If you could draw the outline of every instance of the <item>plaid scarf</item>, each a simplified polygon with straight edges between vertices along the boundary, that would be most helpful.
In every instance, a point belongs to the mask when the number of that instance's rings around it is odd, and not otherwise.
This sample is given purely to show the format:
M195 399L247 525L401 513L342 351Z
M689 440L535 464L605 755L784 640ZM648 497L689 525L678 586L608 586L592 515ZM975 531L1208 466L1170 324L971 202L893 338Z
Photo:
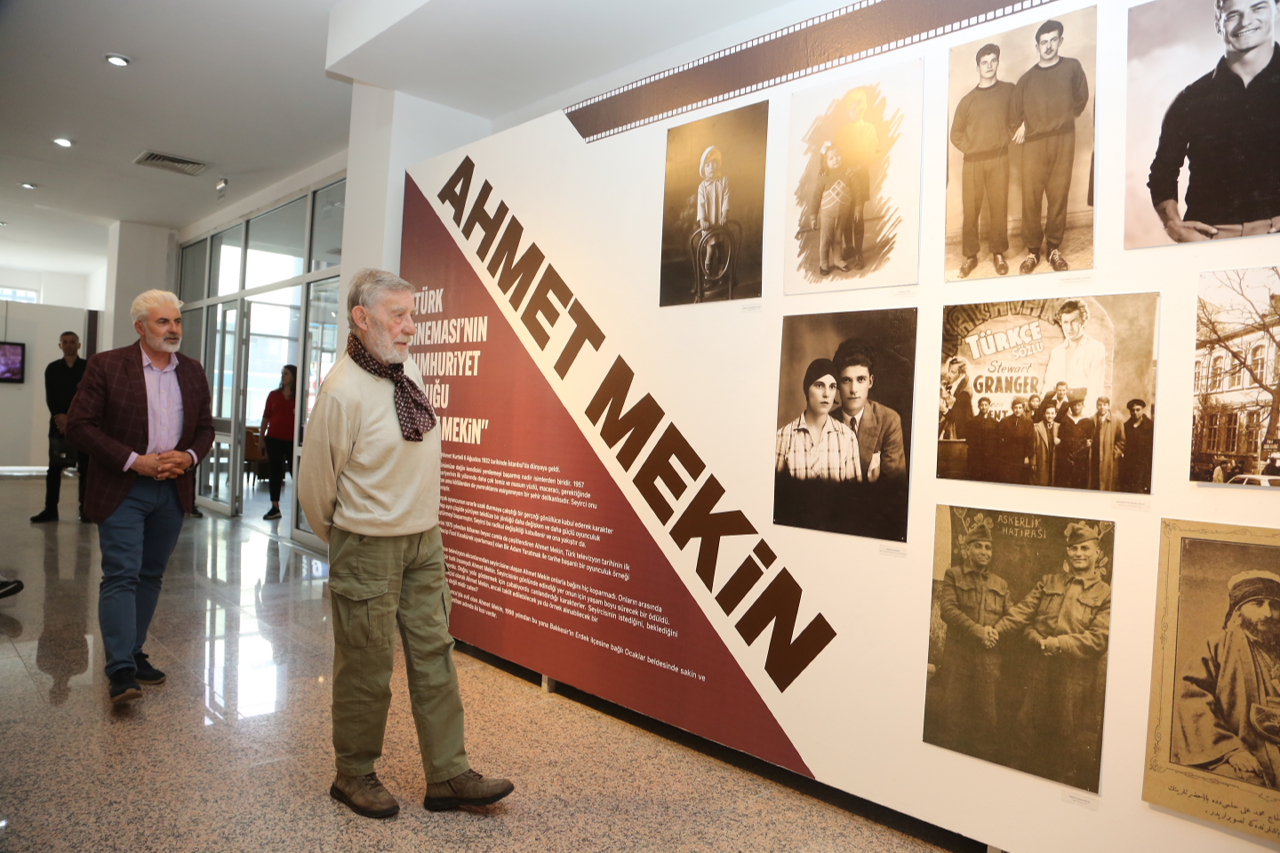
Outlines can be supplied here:
M350 333L346 352L358 366L374 376L391 380L394 384L394 401L403 437L406 441L421 442L427 432L436 427L437 419L436 414L423 391L405 375L402 364L383 364L371 355L355 334Z

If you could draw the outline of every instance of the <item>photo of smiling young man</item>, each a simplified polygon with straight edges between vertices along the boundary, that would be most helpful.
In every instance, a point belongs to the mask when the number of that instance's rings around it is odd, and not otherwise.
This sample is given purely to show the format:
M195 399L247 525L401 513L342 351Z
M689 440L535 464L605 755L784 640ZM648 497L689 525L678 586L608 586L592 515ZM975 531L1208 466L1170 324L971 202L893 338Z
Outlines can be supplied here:
M784 317L775 456L775 523L905 542L911 412L914 377L916 309L889 310ZM804 409L798 418L794 412L803 395Z
M1277 7L1274 0L1162 0L1130 9L1129 98L1125 241L1128 248L1270 234L1280 232L1280 162L1258 153L1270 151L1280 131L1280 62L1276 58Z

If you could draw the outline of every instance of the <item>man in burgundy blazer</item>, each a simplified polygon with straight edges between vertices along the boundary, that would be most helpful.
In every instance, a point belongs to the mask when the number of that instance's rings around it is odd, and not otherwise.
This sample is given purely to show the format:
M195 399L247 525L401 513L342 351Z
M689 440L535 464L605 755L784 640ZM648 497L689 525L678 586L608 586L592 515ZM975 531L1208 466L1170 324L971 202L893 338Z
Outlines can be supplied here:
M99 616L112 702L130 702L142 696L138 684L160 684L165 674L149 664L142 648L158 600L163 573L178 539L184 514L194 508L196 463L209 451L214 438L208 382L200 363L177 352L182 336L181 302L171 292L155 290L140 295L132 305L138 342L91 357L68 415L67 438L90 456L85 512L99 527L103 574L99 597Z

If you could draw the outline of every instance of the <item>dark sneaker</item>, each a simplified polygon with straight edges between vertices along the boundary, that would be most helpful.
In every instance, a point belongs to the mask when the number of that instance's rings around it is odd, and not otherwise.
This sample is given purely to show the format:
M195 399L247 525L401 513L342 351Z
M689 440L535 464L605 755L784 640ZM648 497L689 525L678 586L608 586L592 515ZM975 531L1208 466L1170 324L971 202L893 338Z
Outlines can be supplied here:
M853 261L853 268L856 270L862 270L865 266L865 259L862 250L855 250Z
M975 256L967 256L962 263L958 271L959 278L967 278L974 270L978 265L978 258Z
M46 508L38 514L30 518L31 523L36 523L55 522L59 520L59 512L55 509Z
M146 685L157 685L163 683L166 679L166 674L150 664L146 653L138 653L134 658L137 667L135 677L138 683Z
M204 514L202 512L199 508L193 508L192 513L186 513L185 516L187 518L204 518Z
M1040 262L1040 258L1038 254L1030 252L1022 262L1019 269L1020 273L1024 275L1033 272Z
M273 507L263 516L263 520L276 520L281 519L282 515L278 507Z
M22 591L24 585L21 580L10 580L0 577L0 599L14 595Z
M142 692L135 678L135 671L131 669L123 669L109 675L109 694L112 703L117 705L131 703L142 698Z
M1069 267L1068 262L1058 249L1055 248L1048 253L1048 260L1051 266L1054 271L1066 271Z
M1009 272L1009 266L1002 253L995 253L993 256L993 260L997 274L1003 276Z
M330 790L331 797L343 803L359 815L372 818L387 818L399 813L399 804L382 784L374 772L363 776L350 776L338 772Z
M514 789L514 784L508 780L499 778L486 778L474 770L467 771L446 781L428 784L423 806L430 811L441 811L456 808L460 806L482 806L494 803L509 795Z

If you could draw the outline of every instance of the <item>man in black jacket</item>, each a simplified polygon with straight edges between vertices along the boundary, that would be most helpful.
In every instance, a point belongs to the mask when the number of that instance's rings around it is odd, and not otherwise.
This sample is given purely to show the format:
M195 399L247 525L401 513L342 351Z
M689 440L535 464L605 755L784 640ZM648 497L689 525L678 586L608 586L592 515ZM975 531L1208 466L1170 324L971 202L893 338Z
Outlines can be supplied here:
M51 416L48 436L50 440L49 465L46 476L45 508L29 520L34 523L57 521L59 517L58 505L60 498L62 470L75 465L79 475L79 517L82 522L88 521L83 510L88 468L88 456L83 452L75 452L75 463L69 463L64 451L71 449L65 442L64 430L70 405L86 369L87 361L77 356L81 345L78 335L71 330L61 334L59 345L64 357L49 364L45 371L46 402Z

